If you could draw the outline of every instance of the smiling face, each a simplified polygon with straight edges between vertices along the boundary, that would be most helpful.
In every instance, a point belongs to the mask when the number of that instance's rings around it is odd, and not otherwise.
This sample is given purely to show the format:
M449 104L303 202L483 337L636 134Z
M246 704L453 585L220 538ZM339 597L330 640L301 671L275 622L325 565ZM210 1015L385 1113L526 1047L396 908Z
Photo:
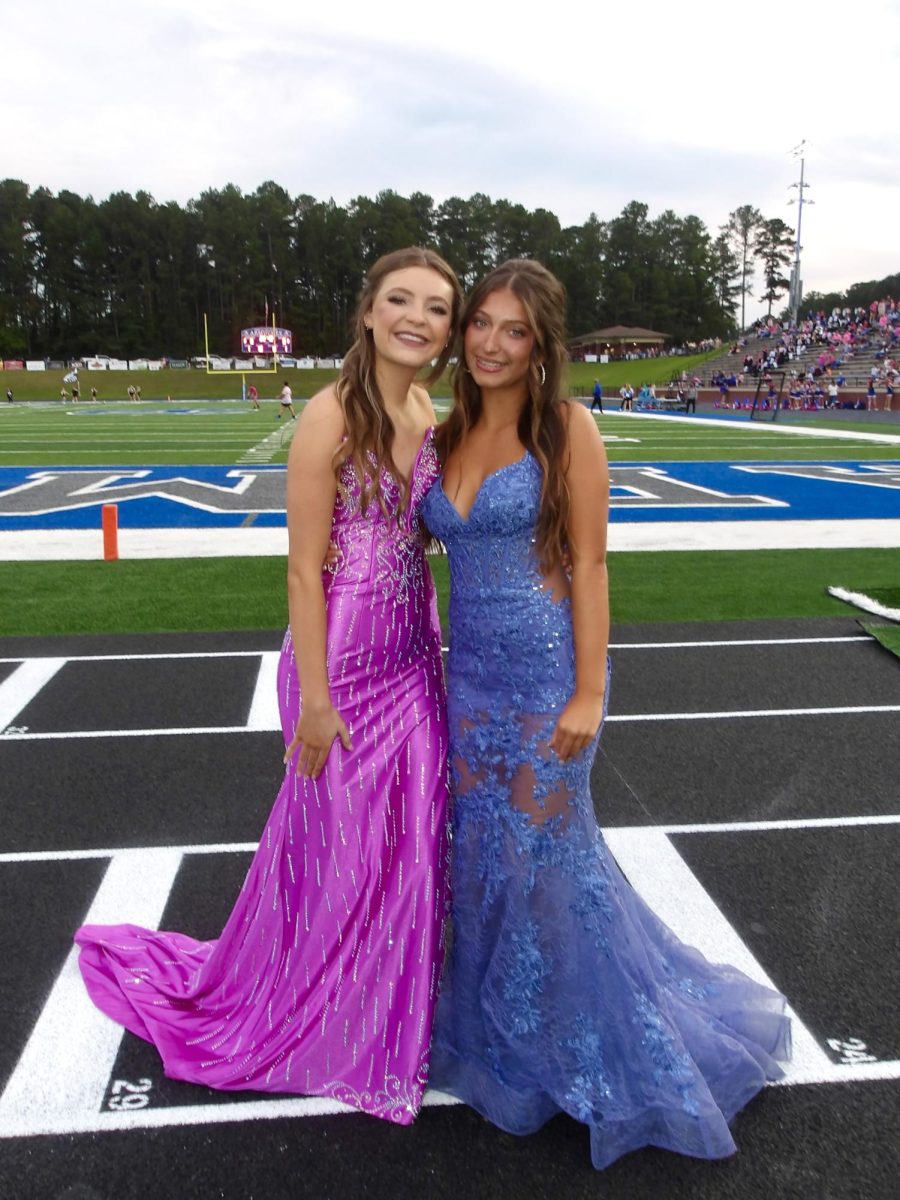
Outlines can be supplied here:
M429 267L413 266L390 272L383 280L365 317L365 325L371 332L377 354L384 360L417 370L440 355L450 335L453 309L453 289L441 274Z
M466 365L480 389L525 387L535 340L523 303L515 293L507 287L488 294L473 314L465 330L464 341Z

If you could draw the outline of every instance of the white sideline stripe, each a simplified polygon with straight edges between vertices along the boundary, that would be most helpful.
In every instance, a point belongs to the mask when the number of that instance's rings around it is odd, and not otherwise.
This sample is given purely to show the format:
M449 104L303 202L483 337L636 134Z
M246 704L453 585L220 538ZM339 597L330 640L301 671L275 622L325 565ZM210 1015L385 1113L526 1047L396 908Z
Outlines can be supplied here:
M656 831L667 835L748 832L760 832L890 825L900 824L900 813L896 814L815 818L788 818L771 820L710 823L608 827L604 828L604 836L611 832L639 835L647 830ZM0 853L0 864L51 861L62 861L99 858L110 858L125 852L120 848L91 848L93 849L32 851ZM183 856L205 854L254 852L259 842L239 842L235 843L218 843L190 844L166 848ZM158 846L146 848L133 848L134 853L141 854L156 850Z
M869 634L859 635L755 639L734 639L632 643L609 642L609 650L694 648L844 643L855 642L871 643L873 639ZM61 657L62 663L81 662L123 662L128 661L255 657L268 654L278 655L279 651L243 650L228 651L120 654L74 655ZM0 664L46 661L40 656L29 657L18 656L4 658L0 656ZM449 646L441 646L444 653L449 651Z
M267 651L260 654L260 665L255 688L246 724L246 729L255 731L281 729L277 703L276 684L280 651Z
M838 520L648 521L610 521L608 532L610 552L789 549L886 548L900 547L900 519L879 518ZM286 557L288 549L287 527L243 527L196 529L119 529L119 552L122 559L249 557ZM26 530L0 531L0 561L102 561L102 536L100 530Z
M66 659L61 657L20 659L21 664L9 677L0 684L0 731L4 730L56 674L65 665Z
M610 829L604 835L623 872L638 893L685 944L698 948L710 962L727 962L765 986L779 990L696 877L665 833L657 830ZM833 1064L811 1033L789 1007L792 1026L793 1058L785 1067L785 1083L825 1079L830 1076Z
M721 551L726 550L835 549L895 548L900 545L900 520L888 518L857 520L781 520L726 522L715 521L659 522L610 522L608 528L608 548L613 552Z
M675 721L718 720L752 718L844 715L900 712L900 704L889 705L839 706L835 707L708 711L666 713L608 714L605 723L629 723ZM173 736L195 736L278 731L281 727L274 709L271 718L274 723L269 726L226 726L75 731L17 732L0 734L0 742L67 739L71 740Z
M18 1063L0 1100L0 1135L21 1125L38 1125L49 1120L66 1123L73 1108L82 1113L99 1112L124 1031L122 1027L102 1014L89 999L77 965L78 949L73 947L46 1001ZM83 924L109 924L126 919L144 927L155 928L161 916L183 855L175 849L119 850L112 859Z
M749 416L744 420L703 417L690 417L659 413L640 412L629 414L629 424L631 419L685 423L689 421L691 427L702 426L719 429L740 430L749 433L767 432L766 433L817 438L834 438L840 440L860 440L868 442L896 445L900 444L900 435L872 433L861 431L850 431L838 429L827 429L789 425L781 425L776 421L750 421Z

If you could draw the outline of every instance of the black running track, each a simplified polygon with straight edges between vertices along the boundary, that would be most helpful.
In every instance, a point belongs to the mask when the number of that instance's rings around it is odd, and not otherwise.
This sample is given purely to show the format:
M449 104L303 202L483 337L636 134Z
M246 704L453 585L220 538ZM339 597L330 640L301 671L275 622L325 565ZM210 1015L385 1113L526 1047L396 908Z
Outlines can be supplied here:
M125 921L129 895L156 890L160 925L212 938L222 927L281 776L280 739L259 703L280 637L275 633L3 640L0 644L0 963L0 1197L11 1200L129 1200L133 1197L323 1198L582 1198L894 1198L900 1188L900 1020L897 1007L900 851L900 663L850 620L619 627L614 631L612 705L592 781L598 815L627 874L659 892L663 919L692 922L712 947L731 953L730 937L788 996L798 1019L800 1060L789 1084L768 1088L734 1123L739 1154L713 1165L650 1149L630 1155L601 1174L592 1171L585 1129L563 1116L527 1139L504 1134L461 1106L431 1105L408 1130L350 1112L316 1115L314 1104L248 1094L226 1096L164 1079L152 1049L127 1033L98 1058L66 1020L71 936L116 868ZM666 856L675 848L678 879L666 878Z

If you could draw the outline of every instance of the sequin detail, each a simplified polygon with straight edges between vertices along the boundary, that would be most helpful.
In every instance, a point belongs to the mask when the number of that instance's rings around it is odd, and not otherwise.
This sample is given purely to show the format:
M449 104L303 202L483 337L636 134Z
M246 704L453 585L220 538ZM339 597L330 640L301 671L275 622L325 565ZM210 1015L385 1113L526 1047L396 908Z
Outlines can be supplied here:
M91 996L105 1012L159 1047L168 1076L223 1089L332 1096L383 1119L408 1125L419 1110L427 1076L428 1051L442 963L447 902L447 733L440 636L433 584L425 563L419 511L422 498L438 473L437 459L429 432L412 469L410 507L399 513L397 482L385 475L386 513L375 503L362 515L351 477L335 505L331 530L343 553L334 571L325 576L327 662L332 699L352 734L351 751L335 742L322 775L314 783L289 767L233 911L219 940L202 944L179 933L161 933L127 926L85 927L78 932L81 968ZM285 744L293 735L301 700L290 633L286 634L276 682Z
M581 757L563 764L548 746L560 712L575 689L575 668L571 605L546 591L535 553L535 529L542 478L537 460L528 455L486 479L466 520L455 510L439 483L433 484L421 511L429 528L448 548L451 582L448 702L453 800L453 941L436 1022L431 1075L433 1084L458 1096L507 1131L528 1133L562 1110L590 1126L592 1159L599 1168L638 1146L653 1144L704 1157L719 1157L735 1149L726 1120L768 1079L781 1075L775 1060L790 1050L783 998L727 966L714 966L676 939L630 888L609 851L594 815L589 778L600 735Z

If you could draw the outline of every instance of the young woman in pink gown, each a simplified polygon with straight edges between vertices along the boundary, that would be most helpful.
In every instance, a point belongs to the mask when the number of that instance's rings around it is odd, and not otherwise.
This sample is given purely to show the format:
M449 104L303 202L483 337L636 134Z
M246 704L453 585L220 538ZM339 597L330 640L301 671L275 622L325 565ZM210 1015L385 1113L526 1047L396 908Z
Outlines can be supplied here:
M292 443L288 472L290 628L285 637L278 674L278 696L285 743L286 775L241 892L220 939L209 942L128 925L82 927L77 934L83 978L95 1003L111 1017L158 1047L168 1076L217 1088L330 1096L402 1125L412 1122L422 1102L443 952L447 859L447 731L437 612L419 515L421 501L438 474L430 399L413 381L423 367L437 360L431 379L439 377L451 352L460 303L459 285L449 266L432 252L411 248L382 257L371 270L359 306L356 342L348 353L340 380L308 403ZM329 539L342 555L331 572L321 572Z

